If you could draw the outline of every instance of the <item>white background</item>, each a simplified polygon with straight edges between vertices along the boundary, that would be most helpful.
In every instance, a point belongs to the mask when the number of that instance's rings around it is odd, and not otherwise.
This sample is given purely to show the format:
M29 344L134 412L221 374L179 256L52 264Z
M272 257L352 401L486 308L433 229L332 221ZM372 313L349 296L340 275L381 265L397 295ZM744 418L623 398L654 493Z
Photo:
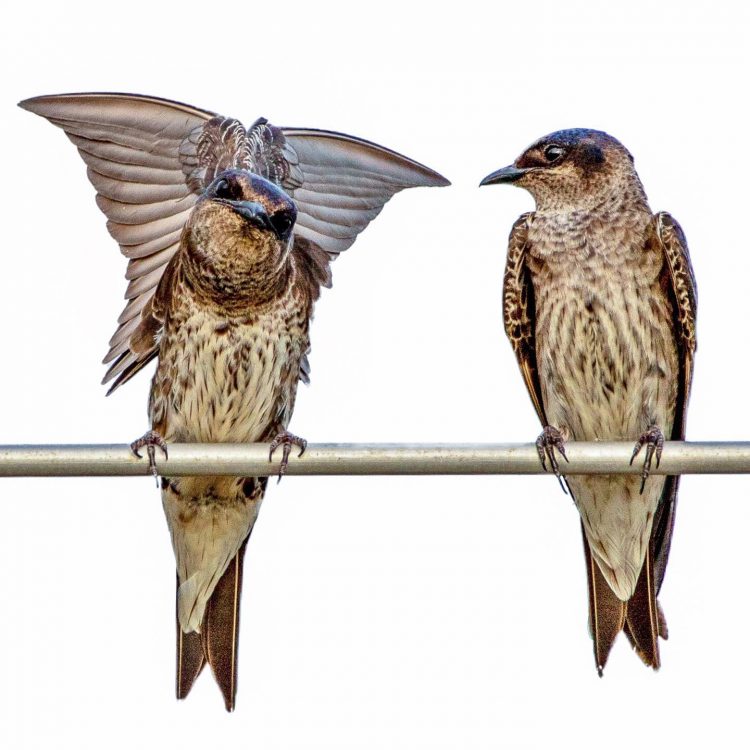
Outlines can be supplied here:
M58 129L14 105L23 97L64 91L111 90L162 95L243 119L342 130L386 144L445 173L453 187L400 193L334 267L334 286L319 302L312 332L312 386L301 389L291 429L313 441L531 441L540 430L501 328L500 288L507 233L516 216L534 206L527 193L508 187L476 189L482 176L512 161L536 137L563 127L594 127L613 133L631 150L655 211L666 208L682 223L689 240L700 291L699 348L688 430L691 439L748 439L748 211L747 5L739 3L462 3L428 6L258 2L160 5L156 3L15 3L5 9L0 33L2 180L0 442L128 442L146 430L147 374L105 400L100 361L122 305L124 261L106 230L76 150ZM229 716L207 672L184 703L173 699L174 568L158 493L150 479L2 480L0 488L0 745L4 748L355 748L740 747L747 741L749 478L687 477L683 484L671 562L661 599L671 628L659 674L646 669L620 637L602 680L596 675L587 628L586 585L577 514L552 477L289 478L269 491L246 557L237 711Z

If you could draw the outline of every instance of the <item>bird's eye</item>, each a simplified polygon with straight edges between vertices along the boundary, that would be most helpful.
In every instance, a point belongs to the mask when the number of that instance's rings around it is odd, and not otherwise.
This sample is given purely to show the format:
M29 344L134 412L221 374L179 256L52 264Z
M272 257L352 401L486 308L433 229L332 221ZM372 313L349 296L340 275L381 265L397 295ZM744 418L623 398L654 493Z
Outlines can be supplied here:
M563 156L565 152L563 148L559 146L555 145L551 145L546 147L544 151L544 156L546 160L550 163L555 162Z
M229 182L225 179L221 179L215 184L214 189L214 195L219 198L226 199L231 199L231 192Z
M287 237L294 223L296 217L293 211L283 209L276 212L269 217L269 220L274 231L278 237L283 238Z

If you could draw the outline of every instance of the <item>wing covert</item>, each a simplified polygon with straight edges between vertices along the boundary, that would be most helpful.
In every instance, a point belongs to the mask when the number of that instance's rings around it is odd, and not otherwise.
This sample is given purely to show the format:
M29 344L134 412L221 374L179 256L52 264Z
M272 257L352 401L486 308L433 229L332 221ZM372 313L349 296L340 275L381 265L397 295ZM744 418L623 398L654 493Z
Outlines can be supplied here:
M655 228L658 241L664 256L667 275L666 282L675 312L675 328L681 371L680 385L675 423L671 438L675 440L683 440L685 435L685 425L687 406L691 389L694 357L697 346L696 336L697 288L686 239L681 227L671 215L665 212L661 212L655 215Z
M531 212L520 216L514 224L509 237L508 251L503 286L503 314L505 330L515 354L530 397L543 427L547 424L537 366L534 317L535 313L533 287L526 263L527 251L528 227L532 217Z
M679 224L667 212L660 212L654 216L654 230L657 242L664 258L664 270L662 283L672 302L674 313L674 324L680 369L676 409L670 440L684 440L685 434L687 408L692 382L694 357L697 346L696 336L697 288L685 236ZM651 539L654 559L654 571L657 594L663 581L670 549L676 509L679 476L667 477L661 499L655 515Z

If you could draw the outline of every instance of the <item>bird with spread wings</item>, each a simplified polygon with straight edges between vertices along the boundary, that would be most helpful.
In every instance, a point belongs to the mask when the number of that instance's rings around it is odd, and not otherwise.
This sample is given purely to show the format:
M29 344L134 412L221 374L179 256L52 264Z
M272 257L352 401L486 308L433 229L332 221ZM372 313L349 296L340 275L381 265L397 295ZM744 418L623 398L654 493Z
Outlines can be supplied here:
M277 127L260 118L247 130L238 120L163 99L123 94L75 94L32 98L19 105L61 127L80 152L110 232L128 259L126 303L105 359L110 393L158 356L149 407L152 430L133 444L135 451L146 446L154 473L156 446L166 452L168 442L267 442L284 448L283 468L293 444L304 450L305 442L287 431L299 380L308 381L309 321L321 287L331 285L330 262L349 247L395 193L408 187L449 185L442 176L411 159L362 139L328 131ZM239 602L244 551L266 488L266 477L208 477L161 477L162 498L177 561L177 697L184 698L207 662L211 667L229 711L235 706Z

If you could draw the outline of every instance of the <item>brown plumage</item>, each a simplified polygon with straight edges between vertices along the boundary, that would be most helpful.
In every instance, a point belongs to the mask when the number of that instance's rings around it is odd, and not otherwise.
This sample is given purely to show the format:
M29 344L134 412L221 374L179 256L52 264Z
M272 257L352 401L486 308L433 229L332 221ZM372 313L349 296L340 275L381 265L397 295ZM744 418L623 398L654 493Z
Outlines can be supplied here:
M294 203L274 184L243 171L231 170L220 173L196 205L185 228L179 250L169 264L136 334L145 337L158 330L158 364L151 391L150 416L153 430L168 442L268 442L285 431L293 409L302 360L309 347L309 323L321 283L328 282L326 254L301 254L291 237L296 213ZM200 670L202 652L223 691L228 710L234 705L242 550L253 527L266 487L266 478L226 477L186 477L162 480L162 497L176 555L178 576L177 616L182 638L178 643L178 698L186 695Z
M126 302L104 363L110 365L103 382L115 381L109 392L130 378L148 352L132 337L171 257L177 250L184 225L202 192L223 169L244 168L279 185L294 199L298 212L294 236L334 257L350 247L360 232L375 218L394 194L409 187L449 185L445 178L420 163L366 140L335 132L293 127L276 127L261 117L246 130L238 120L174 101L132 94L85 93L42 96L22 101L19 106L44 117L65 131L87 165L87 176L97 191L97 204L107 218L107 227L128 260Z
M510 235L503 293L505 326L534 406L545 429L538 444L551 457L562 440L633 440L647 446L645 476L653 453L658 461L662 439L683 440L695 349L696 290L686 242L679 225L666 213L652 214L629 152L617 141L603 132L581 129L556 132L535 142L514 164L489 175L481 184L511 182L528 190L536 200L536 211L519 217ZM622 629L645 664L659 668L658 636L667 637L666 624L656 599L664 577L674 521L678 479L674 477L591 476L576 476L566 480L581 515L589 590L590 620L596 664L600 674L616 636Z
M237 121L173 102L129 95L91 94L42 97L21 103L64 129L86 162L110 231L129 260L128 302L106 359L111 365L104 380L114 380L112 391L158 356L149 403L152 432L133 445L153 449L171 442L270 442L288 447L305 443L285 432L293 411L298 381L308 379L309 324L321 286L331 286L330 261L347 249L393 194L406 187L448 184L442 177L416 162L374 144L348 136L321 131L276 128L259 119L247 132ZM162 477L162 498L177 562L177 697L184 698L207 662L211 666L229 711L235 707L240 597L244 551L266 489L266 477Z

